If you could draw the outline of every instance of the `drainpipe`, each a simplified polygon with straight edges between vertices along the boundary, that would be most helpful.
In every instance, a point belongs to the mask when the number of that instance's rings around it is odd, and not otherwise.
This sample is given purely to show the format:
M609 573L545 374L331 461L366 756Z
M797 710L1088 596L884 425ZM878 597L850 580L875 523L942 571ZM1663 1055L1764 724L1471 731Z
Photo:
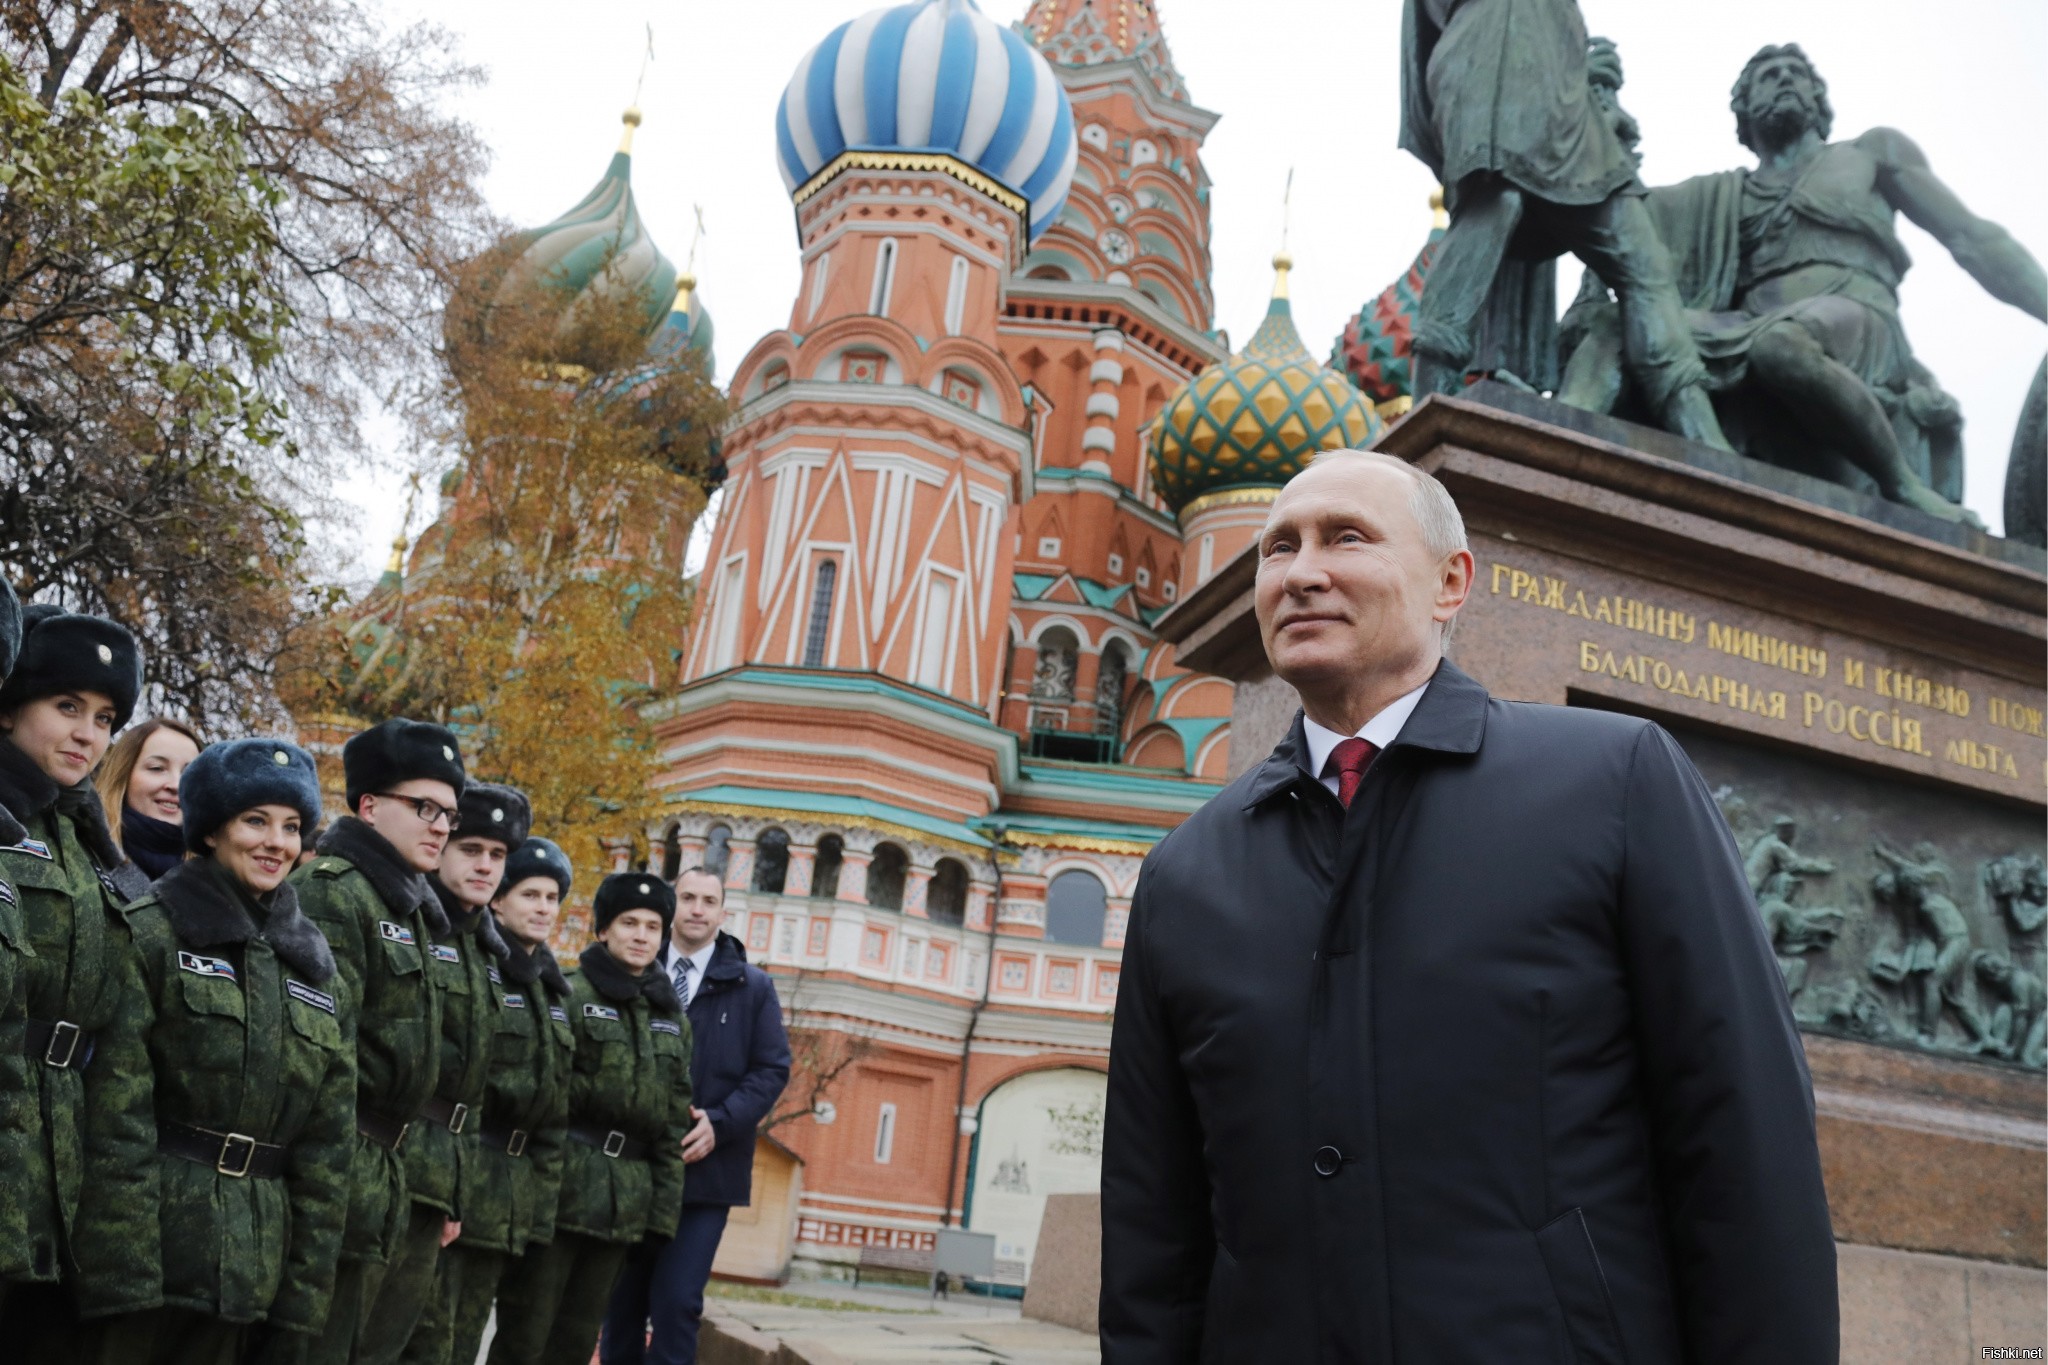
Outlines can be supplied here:
M988 907L988 935L983 986L978 1001L972 1008L962 1047L955 1110L954 1150L949 1165L949 1182L946 1200L942 1212L942 1227L950 1228L953 1224L953 1208L958 1191L960 1164L959 1124L964 1112L970 1058L980 1019L989 1004L994 972L994 956L1001 882L1000 851L1006 847L1006 825L999 823L986 827L990 840L989 861L995 880L993 896Z

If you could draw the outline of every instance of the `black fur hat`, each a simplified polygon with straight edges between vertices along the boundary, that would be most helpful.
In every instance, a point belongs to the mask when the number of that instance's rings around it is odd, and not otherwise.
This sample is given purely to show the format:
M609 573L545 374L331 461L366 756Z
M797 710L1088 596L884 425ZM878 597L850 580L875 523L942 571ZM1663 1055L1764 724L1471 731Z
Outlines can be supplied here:
M291 807L301 815L301 840L308 848L322 809L317 769L311 755L297 745L281 739L249 738L209 745L185 769L178 784L186 849L198 855L206 852L205 840L242 812L263 804Z
M457 822L450 836L450 842L465 838L486 838L502 842L509 851L518 848L525 840L531 828L531 806L525 794L510 786L481 782L470 782L461 789Z
M67 611L50 604L33 604L20 612L21 641L14 667L0 691L0 709L10 708L67 691L94 691L111 698L116 709L115 730L125 727L132 715L142 687L141 648L128 629L106 618Z
M528 878L549 877L557 883L563 896L568 896L573 879L573 869L565 853L553 842L543 837L531 836L519 844L508 858L500 884L500 893L507 892Z
M22 613L19 601L12 587L4 577L0 577L0 683L12 673L20 652L23 628Z
M408 780L425 779L445 781L460 797L466 785L465 771L457 740L451 731L441 725L403 718L391 718L354 736L342 746L346 801L351 811L356 810L363 795L386 792Z
M654 911L661 918L663 938L668 936L674 915L676 903L674 889L659 876L648 872L612 873L601 883L594 898L593 913L595 931L600 934L621 914L630 910L645 909Z

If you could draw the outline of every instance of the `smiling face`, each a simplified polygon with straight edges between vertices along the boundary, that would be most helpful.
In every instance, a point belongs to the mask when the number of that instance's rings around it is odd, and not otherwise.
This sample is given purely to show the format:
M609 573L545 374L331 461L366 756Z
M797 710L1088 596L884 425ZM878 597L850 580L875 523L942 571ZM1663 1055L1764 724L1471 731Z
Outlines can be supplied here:
M693 954L715 939L725 919L722 882L714 875L703 871L683 873L674 886L678 905L671 935L676 946L683 955Z
M42 772L60 786L72 787L87 777L107 749L115 729L116 711L113 699L94 691L63 692L26 702L0 718L0 730L33 761Z
M292 869L301 850L302 818L297 810L281 805L263 805L241 812L205 841L213 856L251 895L262 896L275 889Z
M653 910L635 909L622 912L612 920L598 936L611 955L632 972L638 974L654 962L662 946L663 928L661 919Z
M550 937L559 914L561 894L559 884L550 876L530 876L504 890L491 905L505 932L529 948L546 943Z
M181 823L179 784L183 771L198 754L198 747L187 735L167 725L160 725L144 740L129 778L125 795L126 805L144 815L172 824Z
M1322 458L1283 488L1274 502L1260 540L1254 602L1265 650L1276 673L1300 692L1313 717L1332 728L1356 729L1371 713L1346 724L1353 700L1377 700L1381 706L1426 681L1441 655L1442 628L1455 615L1470 589L1472 558L1463 548L1437 553L1429 547L1414 508L1418 484L1407 471L1370 456Z
M465 906L474 909L490 904L499 887L509 850L504 843L498 840L466 835L448 844L441 854L438 874L443 883Z

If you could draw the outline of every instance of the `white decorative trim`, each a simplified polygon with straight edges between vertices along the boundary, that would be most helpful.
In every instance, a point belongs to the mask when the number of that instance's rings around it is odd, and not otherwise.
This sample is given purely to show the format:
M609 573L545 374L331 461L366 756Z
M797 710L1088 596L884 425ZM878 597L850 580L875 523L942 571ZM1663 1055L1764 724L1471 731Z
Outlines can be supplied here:
M1080 444L1083 451L1091 450L1107 452L1113 452L1116 447L1116 439L1114 430L1107 427L1091 427L1084 431Z
M1095 332L1093 338L1094 349L1099 352L1107 351L1120 353L1124 350L1125 338L1120 330L1112 329L1103 329Z
M1085 414L1088 418L1103 417L1114 420L1120 416L1120 396L1113 392L1098 392L1090 394L1086 401Z
M1121 384L1124 377L1124 366L1119 360L1105 358L1094 361L1090 368L1090 380L1094 383L1107 383L1113 385Z

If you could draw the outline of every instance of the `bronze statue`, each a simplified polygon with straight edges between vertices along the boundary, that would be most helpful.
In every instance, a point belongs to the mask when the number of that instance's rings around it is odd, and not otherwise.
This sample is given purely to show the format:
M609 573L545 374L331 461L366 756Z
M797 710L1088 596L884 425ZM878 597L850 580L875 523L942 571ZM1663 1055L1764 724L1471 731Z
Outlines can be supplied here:
M1976 1050L2040 1070L2048 1060L2048 991L2039 975L2014 964L2007 956L1980 950L1972 957L1981 995L1999 1001L1986 1024L1986 1036L1979 1042Z
M1920 1046L1933 1049L1940 1016L1944 1006L1957 1020L1974 1046L1989 1036L1986 1024L1965 996L1964 983L1971 952L1970 928L1958 905L1945 893L1950 880L1947 865L1934 848L1924 842L1916 846L1910 858L1879 839L1872 850L1892 870L1879 874L1875 883L1878 896L1901 909L1906 939L1899 954L1880 954L1870 963L1873 977L1904 988L1909 1012Z
M1796 835L1796 822L1783 814L1774 820L1772 831L1758 839L1744 864L1789 997L1796 1000L1805 984L1808 971L1806 955L1821 952L1831 947L1846 918L1841 909L1798 906L1804 877L1831 875L1835 865L1827 860L1801 857L1792 848Z
M1554 296L1554 259L1570 250L1612 285L1619 299L1619 356L1655 420L1683 436L1728 447L1708 394L1707 376L1683 314L1669 256L1646 210L1634 160L1615 133L1610 112L1592 90L1586 29L1576 0L1404 0L1401 145L1428 165L1444 186L1451 222L1423 292L1415 340L1418 393L1455 391L1473 362L1482 314L1511 315L1509 328L1555 336L1540 302Z
M1762 48L1745 67L1731 94L1739 141L1759 157L1756 169L1708 175L1651 191L1648 210L1671 251L1693 341L1712 375L1722 416L1746 453L1856 486L1866 479L1884 496L1952 520L1975 521L1961 506L1961 418L1953 401L1913 357L1899 320L1897 286L1911 262L1893 227L1900 212L1928 231L1994 296L2048 321L2048 287L2039 264L2002 228L1976 216L1935 176L1919 148L1897 130L1878 128L1847 142L1828 142L1833 120L1825 83L1797 44ZM1558 398L1594 410L1613 411L1636 376L1624 364L1623 320L1591 277L1565 326L1569 358Z

